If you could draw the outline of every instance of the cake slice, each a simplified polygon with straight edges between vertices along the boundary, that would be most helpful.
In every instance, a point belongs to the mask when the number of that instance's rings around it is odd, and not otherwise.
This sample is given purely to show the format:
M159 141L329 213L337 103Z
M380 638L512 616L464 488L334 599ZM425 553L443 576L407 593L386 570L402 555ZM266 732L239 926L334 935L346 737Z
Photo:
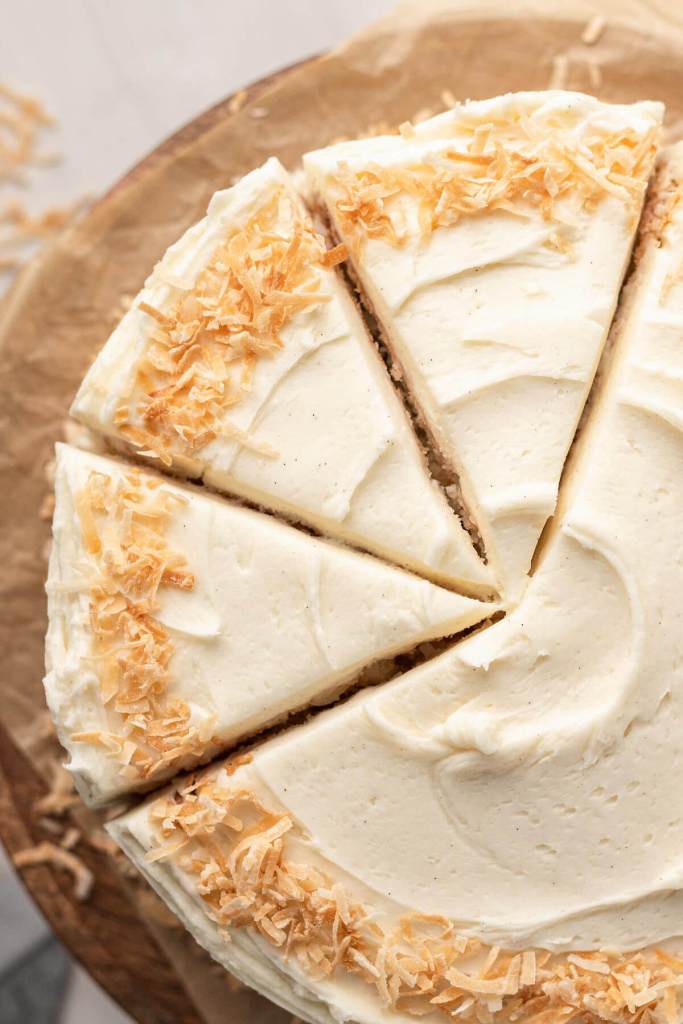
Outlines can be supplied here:
M345 253L325 248L282 166L273 158L235 186L214 196L205 219L190 229L164 256L84 379L71 411L76 418L178 473L204 481L219 490L234 493L438 581L476 593L492 590L491 573L478 557L467 532L430 475L403 408L361 318L334 267Z
M113 460L60 444L57 450L54 543L48 576L47 699L77 785L87 801L101 802L125 791L147 786L216 753L297 708L328 700L354 680L363 667L436 637L454 634L487 616L493 607L456 594L371 557L313 537L262 514L234 505L196 488L184 487Z
M681 510L683 501L683 146L669 156L648 211L644 240L614 336L614 347L569 475L569 492L522 602L511 615L388 685L366 692L253 750L250 763L216 767L116 821L111 832L212 955L253 985L304 1018L328 1022L351 1019L362 1024L454 1017L466 1021L677 1021L681 1018L683 886L680 851L683 847L683 655Z
M509 598L523 585L543 526L554 511L559 480L613 314L653 160L662 111L661 104L608 105L583 94L552 92L514 94L462 105L393 136L342 143L307 155L304 161L313 192L335 235L347 245L353 272L379 324L387 346L447 468L457 476L465 503L479 528L489 560Z

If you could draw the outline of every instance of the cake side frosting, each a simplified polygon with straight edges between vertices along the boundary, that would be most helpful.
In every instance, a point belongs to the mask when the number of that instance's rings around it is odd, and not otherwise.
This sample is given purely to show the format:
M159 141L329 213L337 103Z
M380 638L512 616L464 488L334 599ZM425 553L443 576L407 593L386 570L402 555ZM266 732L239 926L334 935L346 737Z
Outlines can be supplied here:
M490 614L494 607L457 595L378 560L309 536L264 515L116 461L62 445L58 446L54 538L48 580L47 697L76 780L87 798L97 801L163 780L310 702L326 700L349 684L364 666L437 637L456 633Z
M578 93L520 93L463 105L395 136L344 143L307 155L304 161L312 187L327 211L334 233L348 245L353 269L438 448L458 477L465 501L476 522L501 586L512 597L523 586L540 533L555 506L559 479L613 314L653 160L662 110L659 104L608 105Z
M683 347L683 205L683 147L669 154L648 213L649 230L616 330L614 357L587 424L579 455L572 466L568 499L522 602L507 618L377 692L367 692L254 750L251 763L216 768L170 801L167 794L119 820L112 831L154 883L186 908L198 937L220 959L267 993L314 1019L407 1020L414 1012L457 1015L466 1020L535 1020L676 1021L680 1018L683 818L680 798L681 720L680 508L683 501Z
M232 188L214 195L206 217L169 248L87 374L71 410L77 418L133 449L138 455L316 527L326 533L436 579L475 592L493 591L492 577L439 487L431 478L405 412L354 305L333 267L344 255L339 247L327 251L284 170L273 158Z

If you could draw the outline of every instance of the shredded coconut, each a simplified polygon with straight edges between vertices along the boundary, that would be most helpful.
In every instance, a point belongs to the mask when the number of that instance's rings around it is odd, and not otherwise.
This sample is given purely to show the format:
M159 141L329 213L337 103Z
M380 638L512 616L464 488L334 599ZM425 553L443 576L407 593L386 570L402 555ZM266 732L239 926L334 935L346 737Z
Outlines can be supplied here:
M598 42L606 27L606 19L600 15L595 15L585 26L581 38L583 43L590 46Z
M358 170L343 162L329 179L335 196L334 207L342 236L350 238L356 250L363 238L380 238L396 246L404 245L411 233L401 200L408 198L416 204L419 227L423 236L429 236L435 228L455 225L461 218L501 209L522 217L539 210L546 221L560 220L556 207L561 198L572 196L586 209L593 209L607 193L621 199L635 214L646 187L656 154L657 132L654 128L643 135L628 127L619 132L609 132L602 126L586 126L578 137L576 115L557 112L540 121L516 112L508 119L487 123L460 122L453 130L468 135L467 142L444 150L421 164L387 167L372 163Z
M41 102L35 98L10 87L4 83L0 83L0 181L12 181L21 180L23 170L30 165L44 162L45 158L38 147L42 131L53 123Z
M570 63L569 53L562 52L553 56L552 61L550 78L547 86L549 90L561 90L566 88L568 80Z
M28 866L50 864L68 871L73 877L74 883L74 894L77 900L83 902L89 897L94 881L92 873L78 857L69 850L48 841L44 841L35 846L18 852L13 858L14 864L20 869Z
M347 257L343 245L328 251L295 201L282 189L277 189L246 223L220 244L194 284L182 292L171 309L162 312L142 301L138 307L149 319L150 342L137 368L134 399L118 408L115 420L122 434L144 454L158 457L165 464L170 466L174 450L192 454L220 435L233 437L266 455L276 454L258 445L226 420L226 414L250 391L256 363L282 349L281 331L292 318L330 299L321 289L321 269L334 267Z
M82 839L82 835L80 829L72 826L67 829L59 840L59 844L61 848L68 851L72 851Z
M61 759L52 764L52 777L50 790L33 805L33 810L36 814L61 818L73 807L80 803L79 798L74 789L72 774L62 765Z
M290 815L271 812L253 793L245 790L229 791L204 776L173 796L155 800L149 813L162 841L147 856L148 862L172 858L179 869L191 877L211 919L228 935L231 928L250 927L313 977L321 980L344 970L373 986L381 1003L392 1010L419 1016L438 1010L450 1016L482 1024L498 1021L550 1024L579 1016L586 1022L621 1024L674 1024L680 1009L678 988L683 985L683 962L658 949L632 953L594 952L555 954L540 950L515 951L489 947L477 939L457 935L450 921L439 916L407 915L391 931L380 925L370 907L360 904L316 867L286 857L286 837L297 829Z
M241 89L230 98L228 105L229 112L232 114L238 113L244 105L248 97L247 90L245 89Z
M93 471L75 501L84 546L93 564L94 576L88 581L94 662L100 682L102 703L121 726L115 730L74 733L72 740L102 745L121 764L121 774L132 781L147 778L160 769L175 765L186 756L203 753L211 741L211 733L192 724L189 706L181 700L168 701L169 665L175 646L165 626L155 617L159 587L192 590L195 581L183 555L169 547L164 536L168 519L183 497L166 490L157 479L132 469L116 482L106 474Z
M43 135L54 123L39 100L0 82L0 186L26 188L28 170L54 163L57 158L42 149ZM0 273L16 271L41 242L59 232L83 206L83 201L64 206L51 206L36 214L31 213L16 191L0 208Z
M53 206L36 215L30 214L23 202L15 198L8 202L0 211L0 271L10 271L19 269L23 263L27 253L35 250L36 245L57 234L75 215L84 205L80 201L72 206Z

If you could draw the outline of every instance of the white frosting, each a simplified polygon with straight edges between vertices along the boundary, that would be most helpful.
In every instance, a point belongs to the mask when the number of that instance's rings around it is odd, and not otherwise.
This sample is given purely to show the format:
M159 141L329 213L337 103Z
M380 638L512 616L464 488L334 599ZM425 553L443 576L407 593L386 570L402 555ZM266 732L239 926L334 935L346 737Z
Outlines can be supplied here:
M573 222L560 230L571 251L562 254L546 244L558 231L558 223L544 219L539 209L527 206L522 217L499 210L461 219L455 226L437 228L425 242L419 229L417 201L404 195L395 201L410 230L408 241L397 248L382 238L364 238L353 266L438 445L458 474L465 501L478 525L501 588L512 598L524 581L543 526L555 507L561 471L592 381L628 261L638 210L609 195L592 211L578 209L574 195L556 201L557 216ZM413 137L392 136L344 143L306 155L304 162L313 188L325 203L338 235L346 237L334 204L339 190L329 177L343 162L352 172L372 165L389 168L429 163L472 138L462 126L477 126L519 111L532 123L560 117L572 122L571 137L579 144L597 127L616 132L629 128L644 135L662 120L661 104L608 105L577 93L545 92L516 94L457 107L417 126Z
M190 458L178 451L174 456L175 470L203 480L217 489L238 494L318 527L322 531L436 579L475 592L492 589L492 575L476 554L469 537L438 487L430 478L408 420L387 373L338 274L321 269L321 290L333 299L295 315L281 330L283 346L275 355L257 360L252 390L227 412L228 422L278 453L269 458L225 435L214 440ZM71 413L86 424L116 438L115 412L134 384L137 364L148 347L153 320L138 308L140 301L167 312L181 293L178 286L190 287L211 258L218 244L250 217L280 187L295 195L291 181L277 160L272 159L232 188L214 195L205 218L171 246L93 364L76 397Z
M263 514L239 507L197 489L169 483L163 487L188 499L173 511L166 531L169 547L184 554L196 580L192 591L160 587L158 619L166 627L174 645L168 698L188 701L196 724L213 719L213 733L223 748L298 707L327 699L345 686L367 664L436 637L452 634L484 618L493 607L458 595L375 559L302 533ZM45 682L48 701L78 786L89 799L104 800L131 787L120 776L117 765L100 746L71 740L73 733L117 729L117 715L104 707L93 661L87 581L93 567L84 548L73 499L94 470L119 478L127 468L118 462L60 444L57 454L54 542L47 585L49 626L46 648L48 671Z
M227 784L252 788L274 809L286 808L298 823L298 854L323 868L384 918L410 911L448 915L461 931L506 946L540 945L550 949L637 948L679 938L683 932L683 638L681 515L683 494L683 202L675 208L661 245L650 239L640 259L615 336L616 348L570 471L559 520L544 546L540 563L520 604L506 619L468 639L439 658L376 691L368 691L263 745ZM295 967L249 930L238 930L227 945L203 912L193 884L168 863L143 864L143 853L157 842L145 806L119 820L113 833L211 952L256 987L308 1019L398 1020L380 1007L373 989L338 971L330 982L302 978ZM668 159L675 180L683 183L683 145Z

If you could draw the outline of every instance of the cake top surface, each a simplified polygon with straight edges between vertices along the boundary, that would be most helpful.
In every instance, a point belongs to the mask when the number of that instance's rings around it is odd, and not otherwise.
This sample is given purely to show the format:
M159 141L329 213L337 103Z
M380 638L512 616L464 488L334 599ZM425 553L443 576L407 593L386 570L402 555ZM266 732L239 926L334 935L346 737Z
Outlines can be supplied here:
M662 114L661 104L608 105L584 95L559 92L512 94L491 100L463 104L417 125L403 124L400 135L346 142L306 155L305 166L327 177L328 185L337 190L336 207L344 235L357 239L363 237L381 239L395 246L405 244L414 232L415 224L402 222L399 197L408 196L417 203L419 232L425 239L438 227L454 226L461 218L498 210L529 216L535 210L544 219L552 222L563 197L591 210L607 194L635 204L634 216L650 173Z
M569 490L525 596L506 618L403 677L328 712L252 751L251 760L215 770L170 800L164 795L114 826L124 846L133 840L144 871L172 882L203 905L209 929L227 925L233 938L225 961L249 975L248 962L277 963L278 982L261 975L266 990L305 991L299 1009L322 1020L326 1013L362 1021L456 1014L466 1020L566 1020L578 1014L593 1021L679 1021L683 978L679 936L682 905L677 777L681 708L677 684L680 656L679 562L669 556L676 549L683 492L680 401L683 318L681 263L683 146L668 155L647 214L636 266L614 332L613 345L572 466ZM649 528L656 503L656 536ZM643 480L656 480L656 496Z
M56 460L54 542L47 584L50 626L46 648L49 670L45 682L48 700L70 758L70 767L84 795L98 802L160 781L213 755L312 700L323 701L354 682L363 669L424 642L457 633L491 614L495 606L464 597L377 559L306 534L271 517L115 460L60 444Z
M445 464L457 474L465 501L477 525L499 587L511 601L524 588L537 542L555 507L561 473L612 318L657 149L662 110L658 103L611 105L583 95L557 92L516 94L465 104L395 135L341 144L306 155L304 161L314 194L325 209L335 235L345 243L365 301L377 319L386 344Z
M275 716L323 699L374 660L411 647L413 667L259 743L249 751L180 782L113 822L112 834L217 960L306 1020L372 1023L448 1016L479 1024L540 1024L577 1018L616 1024L679 1024L683 983L680 775L680 539L683 348L683 144L663 157L641 220L663 113L659 104L610 105L575 93L518 94L464 105L398 134L330 147L304 159L313 190L340 242L329 247L275 160L213 199L206 218L169 250L87 376L74 407L78 416L144 458L297 519L298 527L107 459L65 484L51 576L51 668L46 685L61 732L72 744L102 748L122 778L155 780L255 734ZM336 268L347 259L381 327L385 370ZM494 611L495 621L440 650L423 644L480 623ZM493 579L504 603L487 605L458 592L490 588ZM116 715L117 730L75 726L94 709L102 722ZM70 449L60 454L62 469L95 459ZM336 539L334 544L301 531L303 522ZM621 293L639 223L637 255ZM446 499L460 503L464 528Z
M137 456L243 497L443 582L479 593L492 592L493 580L458 517L435 485L391 381L334 266L344 255L343 247L326 248L283 167L273 158L231 188L214 195L206 216L167 251L86 375L71 411L86 424L125 444Z

